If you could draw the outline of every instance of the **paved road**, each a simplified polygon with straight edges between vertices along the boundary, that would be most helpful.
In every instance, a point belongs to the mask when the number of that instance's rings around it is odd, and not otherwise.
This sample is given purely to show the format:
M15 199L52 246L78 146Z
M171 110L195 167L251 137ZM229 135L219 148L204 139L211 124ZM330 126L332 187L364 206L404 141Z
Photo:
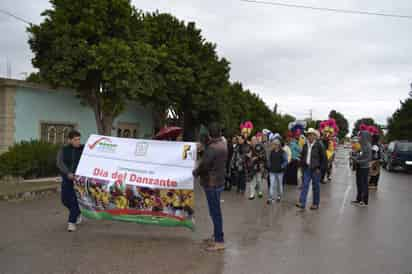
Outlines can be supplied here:
M294 206L298 192L295 187L288 187L285 199L281 204L267 206L263 200L250 201L233 193L224 193L223 200L227 248L225 252L214 254L207 253L200 248L199 240L211 234L203 194L197 189L197 231L193 233L186 230L89 220L75 233L65 233L66 213L57 196L51 197L44 200L9 203L5 202L0 203L0 273L177 273L237 273L308 273L319 274L412 273L412 175L383 172L379 190L371 195L370 206L366 208L353 207L350 202L354 195L354 177L348 166L346 159L347 152L339 151L333 182L322 187L321 211L298 213Z

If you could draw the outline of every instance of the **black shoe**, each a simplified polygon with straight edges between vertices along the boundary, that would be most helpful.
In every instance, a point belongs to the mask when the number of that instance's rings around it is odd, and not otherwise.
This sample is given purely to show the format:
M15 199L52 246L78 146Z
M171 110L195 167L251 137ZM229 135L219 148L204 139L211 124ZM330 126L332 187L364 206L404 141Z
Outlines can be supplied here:
M361 202L357 200L353 200L352 202L351 200L351 204L355 204L356 205L360 203Z
M304 209L306 207L302 206L299 202L298 204L297 202L296 207L300 209Z

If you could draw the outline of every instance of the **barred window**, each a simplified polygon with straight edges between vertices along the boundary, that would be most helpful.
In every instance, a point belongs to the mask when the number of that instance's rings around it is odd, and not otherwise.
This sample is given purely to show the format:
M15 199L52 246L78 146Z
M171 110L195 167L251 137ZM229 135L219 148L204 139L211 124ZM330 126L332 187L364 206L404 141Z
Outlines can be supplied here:
M68 136L69 132L75 128L75 125L73 124L46 122L42 123L41 124L41 131L40 140L43 141L54 144L66 144L68 139Z

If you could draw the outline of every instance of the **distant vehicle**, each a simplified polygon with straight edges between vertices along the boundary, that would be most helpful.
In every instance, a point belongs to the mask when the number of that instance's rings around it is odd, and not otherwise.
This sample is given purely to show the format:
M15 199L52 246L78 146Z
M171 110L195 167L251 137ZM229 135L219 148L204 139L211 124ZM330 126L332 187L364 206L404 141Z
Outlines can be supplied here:
M412 171L412 142L406 141L392 141L388 146L384 153L383 158L383 167L389 171L393 171L397 168L401 168L408 171Z

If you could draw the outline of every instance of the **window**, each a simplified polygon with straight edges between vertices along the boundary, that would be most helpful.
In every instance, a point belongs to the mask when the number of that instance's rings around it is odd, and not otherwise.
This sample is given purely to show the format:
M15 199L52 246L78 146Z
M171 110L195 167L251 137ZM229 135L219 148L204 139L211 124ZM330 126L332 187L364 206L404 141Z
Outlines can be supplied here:
M404 142L406 143L398 143L397 148L400 152L412 152L412 143L408 143Z
M117 128L117 135L118 137L131 138L138 138L139 136L139 124L133 123L125 123L119 122Z
M49 122L51 123L46 122L45 123L41 123L41 131L40 140L43 141L54 144L65 144L67 141L69 132L75 128L74 124L57 123Z

